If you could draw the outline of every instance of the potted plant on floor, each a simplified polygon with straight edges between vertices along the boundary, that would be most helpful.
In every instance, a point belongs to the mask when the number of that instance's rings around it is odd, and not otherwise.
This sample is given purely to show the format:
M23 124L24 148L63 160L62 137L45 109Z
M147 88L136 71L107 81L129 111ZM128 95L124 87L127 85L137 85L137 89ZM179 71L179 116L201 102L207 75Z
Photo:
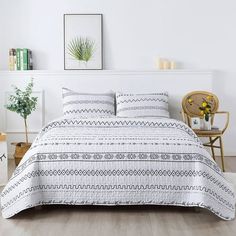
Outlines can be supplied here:
M24 90L22 90L15 86L13 86L14 88L15 94L9 96L9 102L6 106L7 109L18 114L22 117L24 121L25 135L25 142L13 143L15 146L15 151L14 155L16 166L18 165L22 158L28 150L30 148L31 144L28 139L28 130L27 119L30 114L36 109L37 101L37 97L33 97L32 94L33 84L33 80L31 80L31 81Z

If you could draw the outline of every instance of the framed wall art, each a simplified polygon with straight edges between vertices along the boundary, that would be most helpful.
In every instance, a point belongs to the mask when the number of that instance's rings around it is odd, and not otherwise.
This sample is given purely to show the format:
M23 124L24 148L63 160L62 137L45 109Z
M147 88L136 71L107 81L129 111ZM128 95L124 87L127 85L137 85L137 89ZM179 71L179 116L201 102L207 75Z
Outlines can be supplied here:
M99 70L103 69L103 25L102 14L65 14L64 17L64 70Z
M191 117L191 124L190 125L192 129L200 130L201 126L201 121L200 117Z

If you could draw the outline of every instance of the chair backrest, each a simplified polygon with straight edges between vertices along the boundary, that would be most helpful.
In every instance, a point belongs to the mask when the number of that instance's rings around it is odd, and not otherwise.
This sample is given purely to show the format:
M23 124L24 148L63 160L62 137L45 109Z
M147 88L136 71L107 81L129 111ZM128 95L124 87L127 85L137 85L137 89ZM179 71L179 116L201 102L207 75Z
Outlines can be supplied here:
M210 92L202 91L194 91L189 93L183 98L182 103L182 108L184 113L187 114L188 117L203 117L199 108L204 100L208 101L211 103L211 107L212 121L213 122L214 117L214 113L217 112L217 111L219 107L219 101L218 97L214 94Z

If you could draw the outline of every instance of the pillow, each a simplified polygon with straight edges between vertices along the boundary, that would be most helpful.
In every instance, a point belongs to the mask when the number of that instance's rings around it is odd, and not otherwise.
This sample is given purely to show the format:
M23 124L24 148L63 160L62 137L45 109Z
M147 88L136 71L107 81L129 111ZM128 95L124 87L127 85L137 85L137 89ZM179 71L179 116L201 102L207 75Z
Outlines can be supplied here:
M65 116L82 117L106 117L115 115L114 100L114 95L112 92L108 93L81 93L65 88L62 89L63 103L63 113Z
M167 91L162 93L144 94L132 94L120 93L116 93L116 98L117 116L122 117L164 117L169 118L168 103L168 95Z

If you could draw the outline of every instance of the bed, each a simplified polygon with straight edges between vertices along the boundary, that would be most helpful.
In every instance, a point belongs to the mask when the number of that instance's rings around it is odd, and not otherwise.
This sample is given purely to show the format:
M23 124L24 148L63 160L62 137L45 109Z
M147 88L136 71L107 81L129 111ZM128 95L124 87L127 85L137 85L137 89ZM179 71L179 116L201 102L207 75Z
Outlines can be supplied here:
M232 220L235 216L235 196L232 185L226 180L220 169L203 146L201 142L191 129L182 122L167 118L131 118L113 117L87 118L69 117L65 116L51 122L43 128L33 143L31 148L24 157L1 194L1 206L3 218L9 218L26 209L37 206L54 204L77 205L164 205L205 208L225 220Z

